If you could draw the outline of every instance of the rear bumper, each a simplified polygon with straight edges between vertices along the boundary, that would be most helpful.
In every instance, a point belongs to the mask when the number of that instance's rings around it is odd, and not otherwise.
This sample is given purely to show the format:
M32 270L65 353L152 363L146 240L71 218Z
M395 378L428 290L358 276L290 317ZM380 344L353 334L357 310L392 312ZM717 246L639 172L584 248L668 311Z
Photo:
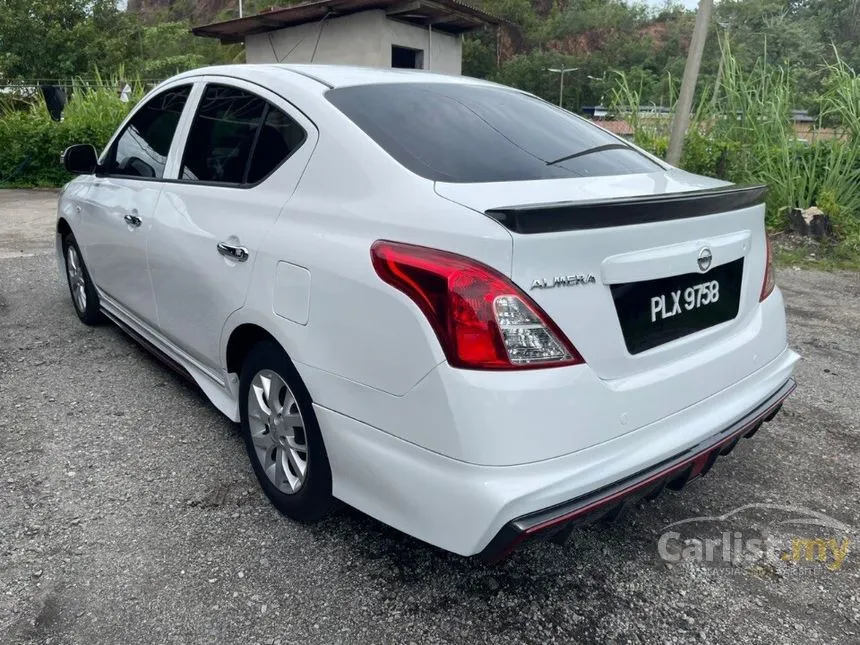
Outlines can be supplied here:
M688 459L700 473L717 443L721 449L752 420L763 418L789 380L798 356L786 347L778 356L753 373L708 398L634 431L559 457L508 466L481 465L444 456L316 403L315 408L332 468L334 496L393 527L436 546L464 555L501 553L513 537L505 527L522 519L519 534L540 524L539 514L552 511L545 519L554 520L580 508L566 505L606 498L617 485L626 490L639 481L635 478L647 473L680 476ZM533 424L520 426L522 441L532 432ZM401 423L409 423L414 417L404 416Z
M490 562L502 559L526 539L536 535L560 531L566 534L578 523L591 519L619 516L626 506L638 500L656 498L666 487L678 491L690 481L707 473L719 456L729 454L742 437L750 437L758 431L762 424L774 418L782 406L783 401L793 392L796 386L794 379L788 379L783 386L751 412L722 431L667 460L601 489L560 504L524 515L507 523L481 552L480 557Z
M554 464L567 455L579 454L617 440L620 446L630 438L654 432L654 440L673 452L712 434L752 408L791 376L779 366L797 359L787 346L783 298L777 289L724 339L707 343L700 337L672 342L694 344L683 357L615 379L601 378L589 364L549 369L510 372L455 369L444 362L435 367L404 395L394 396L309 366L296 365L317 404L455 461L484 466L515 466L536 463ZM615 472L614 464L605 472ZM767 391L758 390L767 383Z

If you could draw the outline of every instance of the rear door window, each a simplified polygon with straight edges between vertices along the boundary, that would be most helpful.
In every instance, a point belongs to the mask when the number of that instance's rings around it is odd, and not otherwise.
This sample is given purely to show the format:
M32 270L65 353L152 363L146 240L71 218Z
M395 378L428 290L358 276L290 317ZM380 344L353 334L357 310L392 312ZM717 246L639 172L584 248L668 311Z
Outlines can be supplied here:
M259 96L236 87L214 84L210 84L205 89L190 129L180 171L180 180L236 185L254 184L268 176L304 142L307 133L294 120Z
M162 178L170 147L181 115L190 93L190 84L161 92L146 102L135 114L117 139L110 152L106 166L108 175L155 179Z
M306 132L297 122L280 110L269 105L266 116L262 124L248 170L246 181L252 184L260 181L266 177L297 149L302 145L306 138Z
M653 172L662 169L658 164L603 130L547 102L514 90L498 87L453 83L393 83L336 88L327 92L327 99L407 169L425 178L446 182L497 182Z

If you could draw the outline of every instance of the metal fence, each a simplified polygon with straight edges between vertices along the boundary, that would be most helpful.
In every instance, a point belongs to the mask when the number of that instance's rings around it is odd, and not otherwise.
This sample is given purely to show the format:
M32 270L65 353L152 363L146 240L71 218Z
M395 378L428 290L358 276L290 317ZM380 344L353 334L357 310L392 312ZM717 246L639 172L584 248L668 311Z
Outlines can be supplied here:
M72 79L24 79L16 80L0 79L0 97L5 96L24 98L36 96L40 93L41 88L46 86L60 88L68 97L78 89L91 87L100 88L108 86L114 83L114 79L76 77ZM127 80L116 80L116 90L118 95L127 82L130 85L142 84L145 90L149 90L164 80L160 78L143 79L135 77Z

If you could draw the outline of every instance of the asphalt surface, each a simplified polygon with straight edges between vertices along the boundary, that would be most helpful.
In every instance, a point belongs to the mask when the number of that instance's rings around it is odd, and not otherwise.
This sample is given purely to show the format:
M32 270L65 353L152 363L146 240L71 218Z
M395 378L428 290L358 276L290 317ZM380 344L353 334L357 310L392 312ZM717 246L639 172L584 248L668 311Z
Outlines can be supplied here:
M783 270L777 276L788 302L791 343L804 357L796 372L799 388L779 416L680 493L668 492L655 501L640 504L615 524L600 523L578 530L564 546L543 542L529 544L495 567L439 551L349 509L313 526L298 525L277 514L257 488L236 427L219 415L203 396L110 325L89 329L77 321L67 291L59 284L51 251L53 204L44 193L0 193L0 319L0 643L633 643L860 643L860 553L849 553L839 570L786 563L714 567L666 565L655 548L664 525L692 516L721 514L753 502L812 508L853 527L860 527L860 375L860 275Z

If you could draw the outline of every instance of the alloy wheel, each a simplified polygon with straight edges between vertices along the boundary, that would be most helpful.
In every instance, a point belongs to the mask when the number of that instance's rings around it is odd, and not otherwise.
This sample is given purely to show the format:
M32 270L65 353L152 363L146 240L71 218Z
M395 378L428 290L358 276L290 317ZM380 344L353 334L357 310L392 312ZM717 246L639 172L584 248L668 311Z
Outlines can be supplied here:
M85 312L87 303L86 286L86 279L80 258L75 247L70 245L67 249L66 254L66 260L68 279L75 305L79 312Z
M266 369L257 373L252 380L248 393L248 423L256 455L268 479L281 491L287 494L297 493L302 487L307 477L308 467L308 450L304 422L294 394L287 384L276 372Z

